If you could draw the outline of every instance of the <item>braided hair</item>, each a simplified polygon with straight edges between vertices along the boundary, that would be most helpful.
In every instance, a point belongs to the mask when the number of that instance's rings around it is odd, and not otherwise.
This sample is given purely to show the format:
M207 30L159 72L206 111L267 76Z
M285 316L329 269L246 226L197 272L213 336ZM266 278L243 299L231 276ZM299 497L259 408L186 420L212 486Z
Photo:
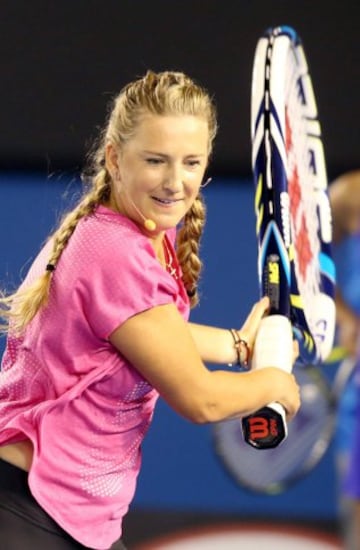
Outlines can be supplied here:
M132 138L142 118L145 113L160 115L191 115L205 119L209 129L209 155L217 131L216 112L215 107L207 91L181 72L167 71L156 73L148 70L145 76L127 84L113 101L106 123L88 156L82 179L85 185L85 190L77 205L63 217L54 233L49 237L52 241L52 248L45 272L29 286L25 288L21 287L13 294L0 298L0 316L7 322L0 327L3 331L7 330L9 323L14 331L21 332L37 313L39 309L47 304L52 276L60 257L81 218L91 215L99 204L105 204L110 198L112 177L105 165L105 149L108 142L120 147ZM201 273L202 263L199 256L199 248L205 220L205 207L200 193L185 216L177 237L176 245L178 260L183 273L183 281L189 296L191 308L198 303L198 281Z

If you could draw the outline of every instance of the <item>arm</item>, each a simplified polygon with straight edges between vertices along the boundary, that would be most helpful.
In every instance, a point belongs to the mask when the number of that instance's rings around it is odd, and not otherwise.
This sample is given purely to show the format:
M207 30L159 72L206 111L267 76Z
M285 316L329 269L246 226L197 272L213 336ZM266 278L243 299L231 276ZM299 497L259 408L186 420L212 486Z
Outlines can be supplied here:
M353 309L346 303L342 296L340 289L337 288L335 297L336 305L336 316L338 327L338 337L339 345L344 348L349 355L354 356L356 355L358 348L358 340L360 332L360 321Z
M205 327L190 329L173 304L155 307L132 317L115 330L110 337L111 342L159 392L172 408L185 417L197 423L213 422L233 417L246 415L273 401L281 402L291 417L299 408L299 390L293 376L275 368L269 368L243 373L235 373L221 370L212 372L208 370L202 361L191 330L195 330L195 338L203 341ZM226 340L226 350L231 345L230 336L220 329L209 329L211 333L217 335L218 342ZM264 306L256 308L256 317L262 318ZM214 349L207 348L206 353L213 353Z
M191 323L188 323L190 331L202 359L205 362L221 364L227 364L236 362L237 358L234 346L234 340L229 330ZM244 324L238 332L240 337L246 341L250 350L253 348L256 334L261 320L265 314L269 305L268 298L264 298L254 305L249 315Z
M349 236L360 230L360 170L345 173L337 178L329 187L329 195L332 209L333 225L334 243L338 244ZM338 286L335 297L337 314L337 322L339 330L339 344L345 348L350 355L354 355L357 350L357 342L360 331L360 323L358 317L349 305L345 302L341 290Z
M355 233L360 230L360 170L345 173L333 181L329 187L329 196L332 210L333 224L334 242L338 243L348 236Z

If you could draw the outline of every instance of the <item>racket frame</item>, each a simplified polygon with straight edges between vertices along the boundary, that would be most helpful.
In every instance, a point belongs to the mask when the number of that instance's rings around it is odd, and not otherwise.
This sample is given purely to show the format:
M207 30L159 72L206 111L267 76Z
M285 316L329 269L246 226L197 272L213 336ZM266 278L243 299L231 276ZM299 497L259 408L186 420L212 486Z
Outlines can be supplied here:
M291 323L294 337L299 341L299 362L306 364L320 364L331 351L335 329L335 270L331 254L331 244L332 234L330 205L327 193L327 181L325 159L314 93L302 44L297 34L291 27L270 28L258 42L255 54L252 81L251 113L252 161L255 190L256 231L258 243L258 273L261 296L268 296L270 300L269 316L278 315L286 317ZM303 297L299 289L297 273L299 269L293 239L296 234L291 213L291 198L289 191L289 178L288 153L291 148L290 126L287 111L284 69L287 65L289 55L292 59L290 66L302 106L301 120L305 125L297 139L303 139L302 144L308 152L307 167L312 179L317 224L316 228L319 248L314 259L319 284L316 290L317 305L325 313L312 324L308 322ZM285 412L279 404L271 404L242 420L244 438L249 444L259 449L274 448L287 437ZM305 229L302 236L305 241L309 238ZM262 425L262 431L257 428Z

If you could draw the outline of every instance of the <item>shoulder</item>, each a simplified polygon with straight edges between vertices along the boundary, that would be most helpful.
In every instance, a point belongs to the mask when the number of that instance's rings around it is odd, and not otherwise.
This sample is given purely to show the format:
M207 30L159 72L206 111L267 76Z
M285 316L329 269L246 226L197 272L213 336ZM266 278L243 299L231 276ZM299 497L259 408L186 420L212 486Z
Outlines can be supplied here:
M130 261L135 256L139 258L148 259L155 258L155 253L149 241L133 221L105 207L100 206L93 214L81 220L69 243L71 249L72 247L76 254L85 255L87 262L97 261L107 261L112 263L116 261Z

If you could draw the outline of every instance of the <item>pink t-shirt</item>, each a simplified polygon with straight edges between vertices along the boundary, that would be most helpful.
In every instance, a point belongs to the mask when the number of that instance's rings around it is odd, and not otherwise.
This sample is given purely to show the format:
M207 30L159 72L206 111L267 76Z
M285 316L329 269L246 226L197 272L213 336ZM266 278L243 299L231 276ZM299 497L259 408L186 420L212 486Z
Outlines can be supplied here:
M0 445L30 438L34 446L34 457L29 476L29 484L32 494L49 515L74 538L84 545L98 549L108 549L121 535L122 519L133 497L141 460L140 446L151 421L158 393L122 356L108 341L109 334L134 314L162 304L174 303L186 320L189 314L189 305L185 290L159 263L150 242L132 221L100 205L95 214L81 220L62 254L53 276L48 306L40 311L29 325L21 339L9 334L0 372ZM43 272L48 260L51 243L47 243L36 259L25 281L25 285ZM174 230L168 232L168 240L172 243L176 235Z

